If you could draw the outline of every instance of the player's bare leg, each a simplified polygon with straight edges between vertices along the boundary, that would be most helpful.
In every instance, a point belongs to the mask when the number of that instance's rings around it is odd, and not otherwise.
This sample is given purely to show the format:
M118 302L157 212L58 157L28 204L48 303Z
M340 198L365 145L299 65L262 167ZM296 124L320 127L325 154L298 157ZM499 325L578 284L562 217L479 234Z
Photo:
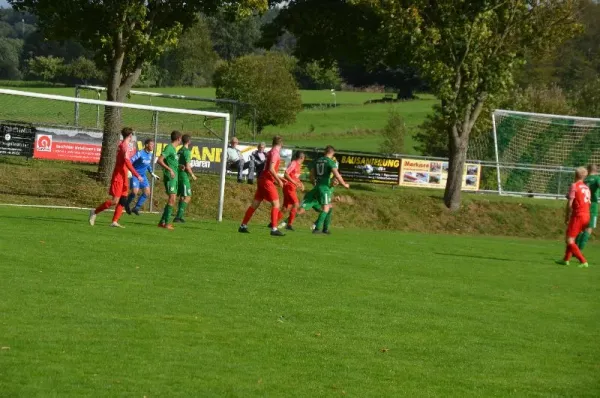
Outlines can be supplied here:
M97 214L98 214L108 209L113 206L117 205L119 201L120 197L112 197L112 198L106 201L102 204L96 208L91 210L89 216L89 224L93 226L94 226Z
M247 225L251 219L254 213L260 206L262 201L261 201L254 199L252 203L248 208L246 211L245 215L240 226L238 230L238 232L243 233L249 233L249 231L247 227Z

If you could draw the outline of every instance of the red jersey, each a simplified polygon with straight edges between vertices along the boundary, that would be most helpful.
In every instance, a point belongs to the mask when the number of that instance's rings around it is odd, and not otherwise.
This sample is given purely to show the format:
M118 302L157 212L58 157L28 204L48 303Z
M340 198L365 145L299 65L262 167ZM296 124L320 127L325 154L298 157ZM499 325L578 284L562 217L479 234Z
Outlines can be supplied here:
M278 172L280 164L280 154L279 149L273 148L267 154L266 158L264 171L260 175L259 179L263 182L270 181L268 182L274 183L275 179L269 170L272 164L276 172Z
M118 147L115 168L113 173L113 177L119 175L127 178L127 171L129 170L135 177L139 177L139 173L135 169L131 163L129 159L131 152L129 146L123 140Z
M568 197L573 200L572 207L572 216L590 216L591 193L589 188L583 181L579 181L572 184L569 193Z
M294 160L287 166L286 172L288 175L294 182L299 183L299 178L301 170L301 166L298 161ZM286 181L286 184L290 184L289 181Z

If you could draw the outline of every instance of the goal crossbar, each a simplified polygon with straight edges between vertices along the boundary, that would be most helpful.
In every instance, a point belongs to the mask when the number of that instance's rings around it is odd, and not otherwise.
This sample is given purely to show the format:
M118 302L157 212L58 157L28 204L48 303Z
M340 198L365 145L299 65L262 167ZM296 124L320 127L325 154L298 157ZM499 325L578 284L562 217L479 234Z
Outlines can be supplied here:
M515 115L537 117L549 119L567 119L572 120L585 121L598 122L600 119L596 118L586 117L571 116L565 115L545 114L537 113L526 112L507 110L499 109L495 109L492 115L496 114Z
M162 107L137 104L115 102L64 96L21 91L8 89L0 89L0 94L15 96L67 102L78 104L86 104L120 108L131 109L178 114L183 114L219 118L223 118L225 122L223 134L222 160L221 163L220 178L219 199L217 220L221 223L223 216L224 195L225 189L226 165L225 158L229 139L230 117L229 113L214 112Z

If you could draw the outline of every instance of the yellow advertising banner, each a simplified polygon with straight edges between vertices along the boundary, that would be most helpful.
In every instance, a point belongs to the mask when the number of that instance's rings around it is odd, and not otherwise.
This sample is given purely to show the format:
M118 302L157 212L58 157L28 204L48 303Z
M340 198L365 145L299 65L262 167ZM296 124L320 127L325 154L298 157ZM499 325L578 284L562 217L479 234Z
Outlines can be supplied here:
M402 159L400 174L400 186L407 186L445 189L448 173L448 161L434 161L414 159ZM468 190L475 191L479 190L481 168L479 164L467 163L464 168L462 186L462 190Z

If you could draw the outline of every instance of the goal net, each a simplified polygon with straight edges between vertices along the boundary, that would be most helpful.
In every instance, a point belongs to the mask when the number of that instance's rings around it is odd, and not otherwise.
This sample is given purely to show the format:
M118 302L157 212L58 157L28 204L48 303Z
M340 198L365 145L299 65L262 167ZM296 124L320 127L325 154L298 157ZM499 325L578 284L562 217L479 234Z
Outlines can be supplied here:
M566 193L573 179L573 171L576 167L600 163L600 119L530 113L502 110L496 110L493 115L494 150L498 188L499 193L531 194L561 197Z
M121 127L130 127L134 129L136 137L135 149L141 149L145 140L150 138L155 141L154 162L160 154L163 147L169 143L169 136L173 129L192 136L192 143L197 145L192 149L192 166L195 172L207 171L220 174L217 219L222 221L226 170L224 159L229 135L230 117L229 113L155 106L141 104L108 102L103 100L52 95L4 89L0 89L0 127L29 129L35 137L32 150L34 158L76 163L82 166L86 164L94 165L99 162L102 145L105 112L118 112L121 117ZM69 206L68 191L63 199L60 195L61 187L49 187L43 176L48 171L41 167L23 178L4 179L0 187L0 193L8 197L18 196L36 197L41 204ZM212 119L213 132L209 132L204 126L206 118ZM152 180L150 207L154 205L154 181ZM75 124L74 110L79 110L79 119ZM47 201L49 192L56 191L56 196L50 195L52 201ZM18 162L13 160L0 159L0 163ZM94 167L85 169L91 171Z

